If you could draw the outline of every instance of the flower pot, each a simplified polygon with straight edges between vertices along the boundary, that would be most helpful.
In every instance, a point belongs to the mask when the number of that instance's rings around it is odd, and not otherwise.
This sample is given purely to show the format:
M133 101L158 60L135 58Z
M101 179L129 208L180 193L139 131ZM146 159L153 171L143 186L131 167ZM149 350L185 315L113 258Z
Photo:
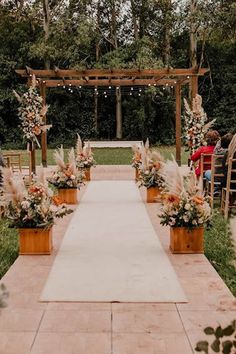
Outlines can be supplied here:
M49 255L51 254L52 246L52 227L51 227L47 229L43 228L20 228L18 229L19 233L19 254L22 255Z
M203 253L204 251L204 228L202 227L195 227L191 228L183 227L171 227L170 230L170 249L172 253Z
M139 179L140 174L140 170L137 168L135 168L135 180L138 181Z
M91 172L90 174L91 168L86 168L84 171L85 175L85 179L86 181L90 181L91 179Z
M77 192L77 188L68 188L62 189L64 188L59 188L58 190L58 194L59 198L64 202L62 203L71 204L78 204Z
M161 201L161 190L157 187L150 187L148 188L147 189L147 197L146 199L147 203L156 203Z

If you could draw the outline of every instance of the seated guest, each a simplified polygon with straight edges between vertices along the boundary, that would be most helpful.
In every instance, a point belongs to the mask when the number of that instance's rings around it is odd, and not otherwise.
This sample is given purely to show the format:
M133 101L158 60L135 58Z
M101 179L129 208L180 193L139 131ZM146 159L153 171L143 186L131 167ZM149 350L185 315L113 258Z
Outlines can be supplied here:
M198 149L191 157L192 162L196 162L200 160L202 154L207 154L212 155L214 151L215 147L217 143L220 138L218 131L214 130L212 131L210 131L207 133L205 138L207 143L207 146L203 146ZM209 162L209 164L204 166L207 168L205 169L211 169L211 157L209 156L208 158L207 156L205 162ZM198 178L201 174L201 172L200 167L201 169L200 162L195 170L195 172Z
M233 137L233 135L232 133L228 133L224 135L217 144L214 150L214 155L225 155L225 154L227 151L230 143ZM211 181L211 171L210 169L205 172L205 176L208 181ZM220 168L218 167L215 171L216 175L217 174L223 173L222 167ZM216 157L215 162L218 166L219 164L219 159L218 161Z

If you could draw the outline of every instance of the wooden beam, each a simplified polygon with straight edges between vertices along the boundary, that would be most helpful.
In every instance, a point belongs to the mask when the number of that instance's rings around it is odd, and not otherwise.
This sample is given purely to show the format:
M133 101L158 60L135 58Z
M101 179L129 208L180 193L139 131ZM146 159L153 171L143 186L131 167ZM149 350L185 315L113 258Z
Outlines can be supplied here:
M97 79L86 81L82 79L80 80L75 79L67 80L46 79L48 80L44 80L46 85L46 87L57 87L65 85L68 86L85 86L83 87L92 86L94 87L99 86L144 86L153 85L162 86L167 84L171 86L175 86L176 82L176 80L170 79L163 79L159 80L151 79L135 79L135 82L131 79L101 79L95 80Z
M58 69L55 73L55 70L35 70L30 68L29 70L23 69L17 69L15 72L24 77L28 77L30 72L31 76L33 73L37 77L49 78L58 77L72 78L81 77L109 77L138 77L152 77L171 76L175 77L180 76L191 76L196 75L201 76L205 74L210 69L204 68L199 69L199 71L195 68L189 68L167 69L169 68L161 69L145 69L141 70L135 69L124 69L106 70L100 69L80 70L76 70L66 69L68 70Z
M43 131L41 135L41 139L42 159L42 163L43 167L47 167L47 132L45 131ZM40 94L43 100L43 106L47 105L46 104L46 83L41 82L40 85ZM43 122L46 126L46 113L43 117Z
M176 160L179 166L181 166L181 84L178 82L175 87L175 91L176 107Z

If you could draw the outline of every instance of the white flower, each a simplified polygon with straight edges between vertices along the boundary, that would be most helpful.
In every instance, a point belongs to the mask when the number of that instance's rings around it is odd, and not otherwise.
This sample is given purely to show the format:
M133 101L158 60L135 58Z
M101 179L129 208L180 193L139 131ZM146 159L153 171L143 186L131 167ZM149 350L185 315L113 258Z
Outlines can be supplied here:
M190 210L191 206L189 203L187 203L184 208L186 209L184 210Z
M24 209L28 209L30 207L30 203L29 202L25 200L26 201L22 201L21 204L22 208Z
M75 178L75 175L71 175L70 178L73 180L75 180L76 176Z

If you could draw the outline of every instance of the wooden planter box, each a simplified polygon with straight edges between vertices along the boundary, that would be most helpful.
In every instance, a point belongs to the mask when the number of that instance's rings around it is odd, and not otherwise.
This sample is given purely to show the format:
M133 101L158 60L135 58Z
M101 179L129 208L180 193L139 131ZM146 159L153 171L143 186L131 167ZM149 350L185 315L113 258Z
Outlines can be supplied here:
M58 191L58 195L63 202L67 204L78 204L77 192L77 188L66 188L68 189L59 188Z
M52 244L52 227L48 229L40 228L19 228L19 254L22 255L50 255L53 247Z
M86 181L90 181L91 179L91 168L86 168L84 171L85 175L85 179Z
M202 227L189 228L183 227L171 227L170 230L170 249L172 253L203 253L204 251L204 228Z
M157 203L161 201L161 190L157 187L149 187L151 188L147 188L147 197L146 199L147 203Z

